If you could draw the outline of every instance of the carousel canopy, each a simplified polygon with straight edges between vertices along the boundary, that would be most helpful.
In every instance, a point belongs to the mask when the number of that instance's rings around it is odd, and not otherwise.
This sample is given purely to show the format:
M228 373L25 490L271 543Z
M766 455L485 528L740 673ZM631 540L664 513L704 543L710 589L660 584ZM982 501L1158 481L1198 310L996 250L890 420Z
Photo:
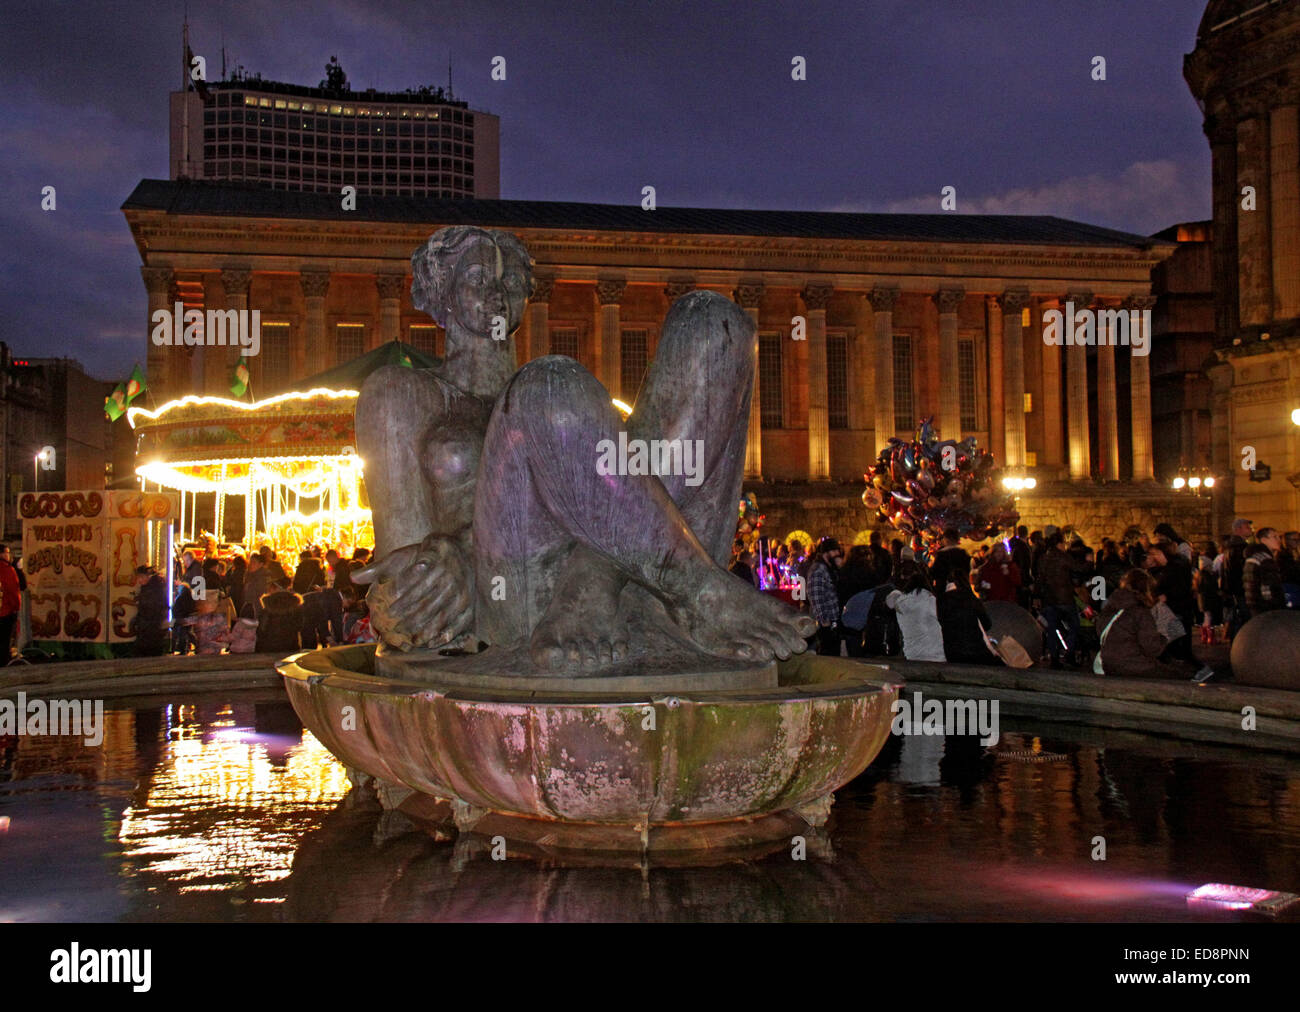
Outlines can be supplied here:
M394 340L386 343L347 362L307 378L297 385L301 389L325 388L359 390L367 377L378 368L388 365L401 365L406 360L415 368L429 368L439 363L437 359L403 342Z

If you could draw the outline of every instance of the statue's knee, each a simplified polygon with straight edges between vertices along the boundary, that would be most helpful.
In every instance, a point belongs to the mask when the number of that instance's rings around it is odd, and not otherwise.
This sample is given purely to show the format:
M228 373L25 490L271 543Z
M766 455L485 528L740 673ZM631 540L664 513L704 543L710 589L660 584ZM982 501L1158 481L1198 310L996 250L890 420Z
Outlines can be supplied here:
M580 405L608 402L608 395L597 379L578 362L565 356L549 355L527 362L508 383L504 398L504 410L541 418L555 417L559 413L570 414Z
M679 298L670 309L663 326L661 346L677 346L680 350L698 355L706 354L742 362L752 355L755 327L749 315L737 304L719 293L708 291L696 291Z

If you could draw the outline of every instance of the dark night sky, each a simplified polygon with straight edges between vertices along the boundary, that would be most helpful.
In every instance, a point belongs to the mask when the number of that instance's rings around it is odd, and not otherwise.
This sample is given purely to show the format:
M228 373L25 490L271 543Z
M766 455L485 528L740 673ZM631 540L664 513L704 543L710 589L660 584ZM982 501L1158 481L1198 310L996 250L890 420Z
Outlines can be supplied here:
M247 69L271 79L316 85L329 55L337 55L356 89L445 84L450 55L457 97L501 117L503 198L639 203L642 185L655 185L660 205L823 210L937 211L940 187L954 185L961 212L1047 213L1141 233L1209 215L1209 157L1196 106L1181 77L1182 56L1192 49L1205 0L988 0L827 0L823 2L530 2L204 0L112 3L5 0L0 15L0 182L9 198L0 204L0 336L20 355L71 355L101 378L122 379L145 354L146 304L138 257L119 207L141 177L167 177L167 93L179 86L181 17L188 6L192 47L219 77L221 44ZM490 61L499 54L507 60L507 81L490 81ZM39 210L45 185L57 187L58 211ZM807 81L791 81L791 57L807 58ZM1089 78L1094 55L1107 59L1106 82Z

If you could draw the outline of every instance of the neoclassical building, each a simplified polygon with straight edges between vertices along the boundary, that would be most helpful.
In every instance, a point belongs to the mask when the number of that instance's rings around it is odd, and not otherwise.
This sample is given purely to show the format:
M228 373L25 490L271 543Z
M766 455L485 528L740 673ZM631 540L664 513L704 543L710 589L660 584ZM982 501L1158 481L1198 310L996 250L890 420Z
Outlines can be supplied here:
M1283 530L1300 528L1300 433L1289 418L1300 405L1300 5L1290 0L1211 0L1201 21L1194 51L1185 57L1184 75L1202 110L1212 161L1213 213L1212 265L1215 315L1212 428L1212 448L1216 469L1231 479L1220 486L1224 509ZM1252 481L1241 465L1252 455L1272 471L1268 481Z
M1037 477L1040 487L1021 502L1029 523L1072 523L1096 537L1182 508L1194 534L1209 524L1195 504L1172 498L1153 481L1150 359L1112 345L1064 347L1043 342L1045 313L1064 307L1149 309L1152 270L1175 245L1049 216L905 215L689 209L523 201L367 198L347 212L333 195L252 189L229 184L143 180L122 207L140 253L149 313L174 305L261 310L262 353L250 362L252 392L260 398L395 338L438 355L443 335L410 301L410 253L433 232L446 225L471 224L513 231L535 257L536 289L516 340L520 362L548 353L570 354L588 366L617 398L633 402L671 301L696 287L733 297L755 319L761 347L745 474L778 527L805 523L848 535L867 521L858 499L862 473L890 435L910 435L921 418L933 414L944 437L973 435L1006 466ZM149 383L158 402L193 391L226 394L237 348L159 346L148 344Z

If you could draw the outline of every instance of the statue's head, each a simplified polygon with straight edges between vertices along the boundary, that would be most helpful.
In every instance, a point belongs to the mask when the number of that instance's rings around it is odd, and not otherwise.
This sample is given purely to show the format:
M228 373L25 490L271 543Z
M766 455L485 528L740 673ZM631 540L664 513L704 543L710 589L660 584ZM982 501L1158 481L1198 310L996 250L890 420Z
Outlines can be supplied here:
M485 337L492 335L494 317L505 317L507 333L513 333L520 324L525 305L533 290L532 262L526 248L512 233L469 226L453 226L439 230L412 255L412 302L415 307L427 313L446 329L453 322L470 333Z

